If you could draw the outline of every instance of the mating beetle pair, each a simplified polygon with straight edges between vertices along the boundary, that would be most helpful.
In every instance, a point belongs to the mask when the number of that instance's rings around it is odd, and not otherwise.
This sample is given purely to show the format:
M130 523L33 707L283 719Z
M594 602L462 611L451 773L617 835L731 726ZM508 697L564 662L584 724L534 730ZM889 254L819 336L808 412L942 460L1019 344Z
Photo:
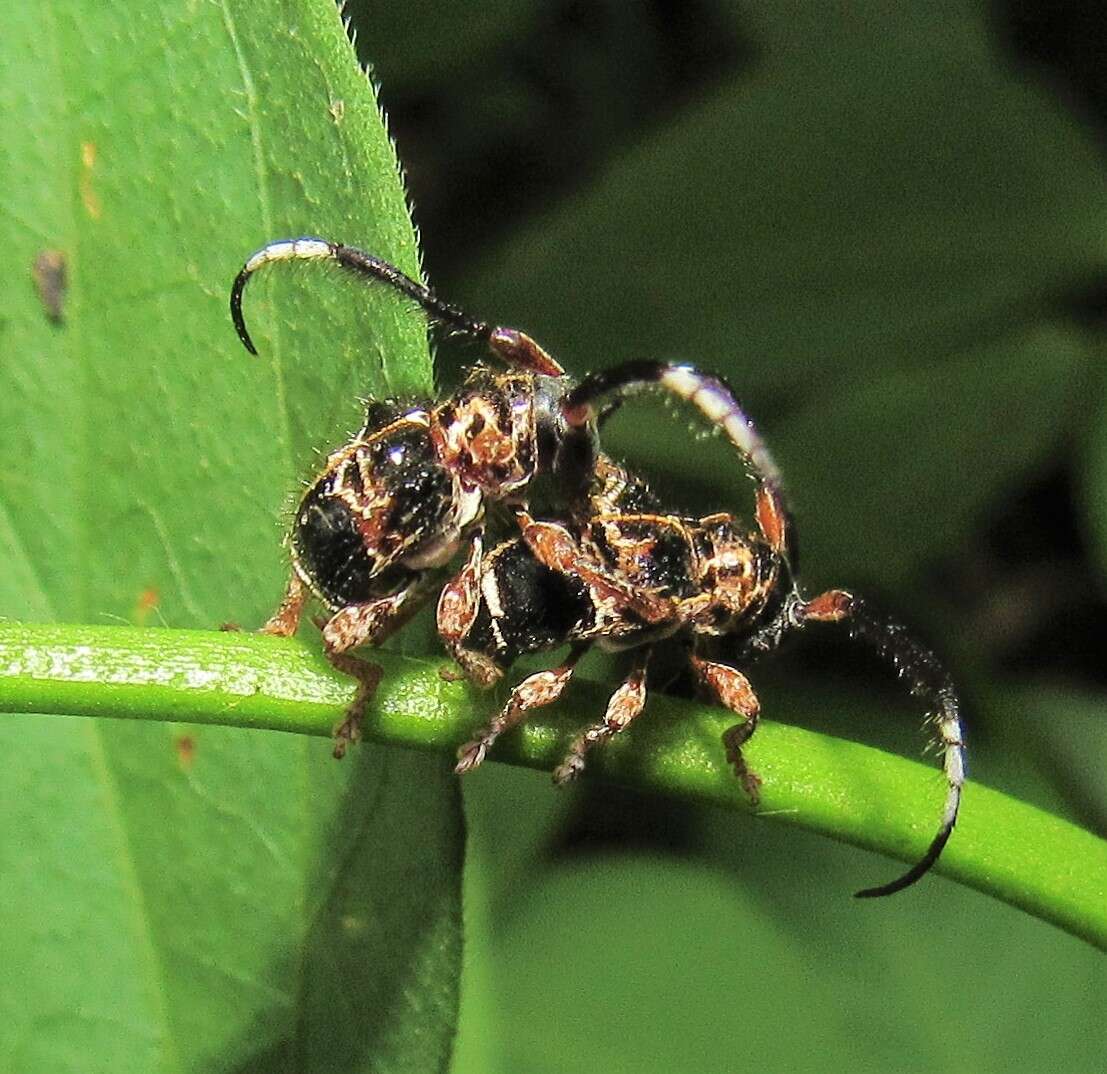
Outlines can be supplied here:
M872 613L860 599L840 589L805 599L792 576L792 526L776 464L727 383L687 366L637 361L573 382L537 343L522 332L474 320L386 262L357 249L313 237L273 242L248 259L231 289L231 315L244 346L255 353L241 310L243 291L254 271L277 261L327 261L396 289L450 331L484 343L506 371L475 365L457 391L444 399L413 405L371 401L363 428L328 459L299 504L290 536L292 572L285 598L263 630L284 636L295 632L308 597L315 597L331 613L321 629L327 654L337 666L358 678L362 688L336 734L336 757L344 753L380 671L348 654L357 646L380 643L438 590L437 626L445 645L468 676L484 687L498 681L520 656L569 645L564 663L529 676L515 687L503 709L459 751L458 772L478 766L498 736L562 694L580 658L593 645L631 652L631 670L611 697L605 717L579 734L554 777L563 783L580 773L589 750L627 727L645 708L647 664L653 647L669 638L685 644L693 674L704 689L740 719L723 737L727 758L754 799L760 782L746 766L740 749L756 728L761 706L742 668L809 623L844 622L893 666L912 691L928 700L943 750L948 793L938 831L921 860L894 882L857 893L864 897L890 894L918 880L937 860L955 825L964 777L964 751L957 692L936 658L899 625ZM756 483L755 529L729 512L691 518L668 510L638 477L600 450L598 428L604 414L629 392L652 385L692 404L729 439ZM487 510L494 507L511 518L510 532L486 549ZM550 510L531 514L531 492L540 477L552 489ZM443 584L441 575L465 548L464 565Z

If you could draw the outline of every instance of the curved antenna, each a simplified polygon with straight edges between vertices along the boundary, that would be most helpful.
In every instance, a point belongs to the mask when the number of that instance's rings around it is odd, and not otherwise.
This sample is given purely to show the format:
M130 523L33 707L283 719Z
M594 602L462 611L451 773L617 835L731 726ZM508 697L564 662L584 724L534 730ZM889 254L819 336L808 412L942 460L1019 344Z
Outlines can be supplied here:
M246 326L242 310L242 297L247 283L254 273L268 264L286 261L333 261L345 269L386 284L422 308L431 319L448 327L451 331L485 342L495 354L508 364L546 375L559 376L564 371L537 343L518 330L493 326L470 317L458 308L441 300L428 288L412 279L393 265L357 248L311 236L271 242L252 255L237 275L230 293L230 314L239 338L249 353L256 355L257 351Z
M913 695L925 698L934 706L931 716L944 752L944 771L947 782L947 795L938 830L921 859L905 873L890 883L856 892L855 898L875 898L893 894L916 882L936 863L952 833L957 819L966 773L964 740L959 699L952 679L934 654L913 637L902 624L874 613L859 598L840 590L831 590L796 608L797 621L846 622L853 637L867 642L883 660L891 665Z
M562 398L561 409L567 426L580 431L599 416L597 412L601 399L614 395L608 406L616 405L621 397L640 388L657 386L696 407L711 424L721 429L740 454L759 487L757 518L769 544L795 562L795 544L790 515L784 498L779 468L757 430L728 383L718 376L701 372L692 366L642 360L629 362L588 376Z
M746 416L734 392L722 378L701 372L692 366L641 360L628 362L587 376L561 400L561 408L566 421L571 427L582 428L597 416L597 405L601 398L614 394L621 396L643 387L657 386L692 404L714 425L721 429L747 460L756 478L780 486L781 474L751 419Z
M342 266L385 283L421 306L429 316L464 334L486 340L493 331L490 326L471 319L461 311L439 300L429 289L413 280L396 267L361 250L315 237L303 237L269 243L249 258L234 281L230 298L231 316L240 340L249 352L256 355L257 351L247 330L242 312L242 296L249 278L261 268L274 262L331 260Z

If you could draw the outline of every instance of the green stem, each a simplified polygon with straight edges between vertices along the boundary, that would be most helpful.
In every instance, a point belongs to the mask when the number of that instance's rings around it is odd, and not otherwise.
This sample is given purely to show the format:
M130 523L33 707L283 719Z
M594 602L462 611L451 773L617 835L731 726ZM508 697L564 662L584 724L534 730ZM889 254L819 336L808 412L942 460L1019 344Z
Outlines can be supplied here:
M215 724L327 736L353 696L353 683L305 643L250 634L114 627L3 624L0 628L0 710ZM750 765L764 780L758 813L907 861L917 860L934 832L945 787L935 769L861 745L785 725L764 722L746 750ZM935 870L1107 949L1107 842L1072 824L985 787L969 783L957 829ZM752 808L725 762L719 736L733 720L722 710L655 696L648 719L598 753L590 767L615 781L644 790L748 810ZM440 664L381 651L373 654L386 673L365 721L365 736L388 744L450 752L488 717L493 702L461 683L444 681ZM495 758L537 768L553 768L581 720L555 708L536 712L523 728L496 745ZM572 694L582 704L601 710L608 690L583 682Z

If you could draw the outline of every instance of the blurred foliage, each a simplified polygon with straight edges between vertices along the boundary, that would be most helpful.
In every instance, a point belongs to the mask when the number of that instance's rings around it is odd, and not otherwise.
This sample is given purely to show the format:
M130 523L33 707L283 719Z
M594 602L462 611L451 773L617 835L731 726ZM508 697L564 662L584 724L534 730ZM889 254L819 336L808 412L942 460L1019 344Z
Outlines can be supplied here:
M361 27L361 57L374 67L405 170L432 280L481 315L527 327L576 372L642 355L690 360L729 375L778 454L795 504L807 584L855 584L907 618L948 658L969 699L971 774L1107 833L1104 571L1107 567L1107 399L1103 369L1107 274L1102 15L1095 5L953 2L917 6L696 2L597 3L507 4L498 38L483 24L466 57L449 22L421 22L422 63ZM1099 1069L1107 1061L1102 960L1060 936L938 881L876 908L852 906L844 897L867 867L862 855L791 834L588 788L569 801L527 774L492 769L465 783L470 829L463 1018L455 1071L916 1069L921 1070ZM910 749L913 712L875 663L829 634L754 672L766 713L893 748ZM719 445L692 440L682 420L638 402L610 425L618 447L690 507L720 506L748 492ZM441 30L452 65L436 83L425 63Z

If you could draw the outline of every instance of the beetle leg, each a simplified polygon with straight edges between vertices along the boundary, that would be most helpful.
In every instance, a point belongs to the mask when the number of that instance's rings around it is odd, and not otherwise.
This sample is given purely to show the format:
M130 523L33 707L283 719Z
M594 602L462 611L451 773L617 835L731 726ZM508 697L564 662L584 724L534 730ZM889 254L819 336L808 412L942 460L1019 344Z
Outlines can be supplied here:
M333 757L340 760L345 754L348 745L360 739L360 725L366 706L378 687L382 676L382 669L377 665L347 653L328 653L327 657L332 666L355 679L358 685L354 699L347 708L343 718L333 731Z
M427 587L417 578L395 594L367 603L342 608L321 625L325 654L332 666L356 679L359 684L358 691L334 733L334 756L339 759L344 755L347 745L360 737L360 725L367 703L380 681L381 673L379 666L349 654L350 650L365 644L378 644L405 622L419 607Z
M672 619L676 611L676 602L649 592L643 592L614 576L585 551L566 527L558 523L534 520L526 511L519 510L515 515L524 540L537 560L550 569L576 578L592 589L599 601L611 601L621 609L633 613L649 624L657 624Z
M470 741L460 747L455 771L461 774L478 766L484 759L489 749L498 737L521 722L530 710L550 704L557 700L568 684L579 661L589 647L589 643L576 643L572 648L564 663L556 668L538 672L527 677L514 688L506 704L499 714Z
M760 711L760 703L747 677L741 672L726 664L705 659L693 653L689 660L699 682L711 692L724 707L743 718L742 722L726 730L722 736L727 758L752 803L757 805L761 780L748 766L742 754L742 747L752 736L757 728Z
M464 647L461 642L468 634L479 611L481 599L481 576L483 556L483 541L481 533L473 537L465 565L442 589L437 606L436 616L438 633L449 651L469 679L478 685L486 688L494 684L504 673L487 655Z
M298 574L293 571L284 596L277 610L261 628L260 633L281 637L291 637L297 630L308 595L307 588Z
M482 534L476 534L472 539L468 556L464 565L457 575L446 583L440 594L436 612L437 629L442 639L451 649L457 646L471 627L479 608L480 598L479 582L483 552Z
M566 757L553 774L554 781L560 784L566 783L577 777L585 766L586 754L592 747L603 743L629 726L642 713L646 699L646 674L650 651L648 647L635 652L634 665L623 683L610 698L604 720L586 729L574 740Z

